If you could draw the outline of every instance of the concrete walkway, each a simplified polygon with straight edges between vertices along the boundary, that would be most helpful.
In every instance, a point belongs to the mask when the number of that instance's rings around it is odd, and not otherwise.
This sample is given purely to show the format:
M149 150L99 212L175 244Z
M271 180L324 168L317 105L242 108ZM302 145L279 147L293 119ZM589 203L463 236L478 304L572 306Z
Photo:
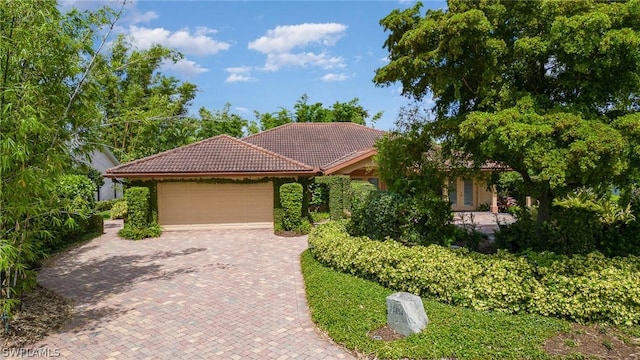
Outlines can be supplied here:
M39 282L46 287L75 300L76 316L64 329L36 344L33 348L69 359L340 359L352 359L351 355L317 332L310 320L300 269L299 255L307 246L306 237L280 238L265 230L232 230L167 232L157 239L131 241L119 239L116 235L119 224L111 222L106 225L106 234L58 258L39 273Z

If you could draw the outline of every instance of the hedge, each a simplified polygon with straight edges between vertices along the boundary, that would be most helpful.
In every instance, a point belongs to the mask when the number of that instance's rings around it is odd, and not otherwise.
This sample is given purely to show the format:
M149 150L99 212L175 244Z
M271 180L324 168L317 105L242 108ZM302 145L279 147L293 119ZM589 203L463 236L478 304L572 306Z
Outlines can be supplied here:
M150 209L150 190L146 187L130 187L125 192L125 198L127 205L127 213L124 226L118 233L119 236L129 239L137 240L150 237L156 237L160 235L161 231L159 226L155 220L155 216Z
M344 222L330 222L316 227L309 236L309 241L314 257L320 262L337 270L375 281L393 289L431 297L445 303L481 310L490 310L507 313L532 313L563 318L581 322L592 321L631 325L640 324L640 258L631 256L624 258L607 258L597 252L582 256L567 257L548 253L529 253L523 256L517 256L503 251L493 255L485 255L462 249L455 250L437 245L408 247L391 240L380 242L364 237L351 237L346 232Z
M294 230L300 226L302 218L302 214L303 186L298 183L287 183L280 186L280 203L283 211L281 220L282 222L282 228L285 230Z

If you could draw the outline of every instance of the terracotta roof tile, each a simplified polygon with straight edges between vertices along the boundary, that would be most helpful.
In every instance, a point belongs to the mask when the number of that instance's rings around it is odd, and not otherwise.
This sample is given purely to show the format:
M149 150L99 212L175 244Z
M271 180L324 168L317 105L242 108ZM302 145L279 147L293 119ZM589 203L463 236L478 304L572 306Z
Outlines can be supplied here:
M235 138L226 135L222 135L164 152L112 168L107 170L107 174L147 174L201 173L233 173L290 172L295 173L314 172L312 167Z
M290 123L244 138L245 141L316 168L324 168L328 165L352 153L373 147L376 141L384 135L384 131L374 129L353 123Z

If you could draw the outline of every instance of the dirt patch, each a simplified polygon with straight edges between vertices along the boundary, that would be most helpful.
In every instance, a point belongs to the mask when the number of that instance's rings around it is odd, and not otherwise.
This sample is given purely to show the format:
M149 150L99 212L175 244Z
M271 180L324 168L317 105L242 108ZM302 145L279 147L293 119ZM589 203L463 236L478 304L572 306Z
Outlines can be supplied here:
M404 335L398 333L394 330L387 324L387 325L375 330L368 333L368 336L375 340L390 341L398 340L399 339L404 338Z
M71 300L64 298L45 288L38 286L37 288L23 296L21 309L15 313L13 317L10 321L10 331L8 335L4 335L4 322L0 331L0 340L1 348L22 348L33 344L59 329L71 319L73 315L73 305Z
M626 359L640 359L640 338L636 338L622 333L618 330L604 325L593 325L587 326L574 324L570 332L565 334L561 334L546 341L543 347L546 352L553 356L570 356L577 359L582 358L605 359L609 360Z

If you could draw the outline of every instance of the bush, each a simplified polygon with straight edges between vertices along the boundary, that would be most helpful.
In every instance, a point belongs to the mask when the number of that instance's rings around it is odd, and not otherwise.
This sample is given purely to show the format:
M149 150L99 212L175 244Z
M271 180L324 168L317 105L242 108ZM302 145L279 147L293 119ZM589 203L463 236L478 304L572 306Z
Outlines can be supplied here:
M311 199L309 203L310 207L310 211L317 212L324 212L328 211L329 207L329 190L326 184L318 183L313 182L309 186L309 190L311 194Z
M101 212L109 210L111 210L114 204L123 200L119 199L109 199L111 200L107 200L97 201L96 204L95 209L97 212Z
M434 243L449 245L453 240L455 228L451 223L452 215L449 204L440 199L436 199L424 197L420 198L405 198L395 193L377 190L369 193L363 204L354 208L348 228L349 233L355 236L365 236L377 240L382 240L388 237L393 239L416 244L427 244Z
M283 210L282 219L282 229L286 231L293 230L300 226L302 218L302 204L303 188L301 184L297 183L287 183L280 186L280 202Z
M322 184L328 187L329 197L329 209L332 220L337 220L345 218L350 209L350 177L347 175L331 175L327 176L316 177L314 181L318 184Z
M95 212L95 201L94 199L95 187L89 178L83 175L65 175L60 178L58 188L59 205L62 212L67 215L62 223L53 222L49 228L53 237L59 240L71 239L82 235L87 232L88 220Z
M110 217L112 220L115 219L123 219L126 217L128 208L127 206L127 202L124 200L120 200L116 202L115 202L112 207L110 213Z
M555 201L549 220L543 225L542 236L536 236L536 208L522 210L518 212L518 220L515 224L500 226L500 230L496 235L496 243L498 247L517 252L527 249L531 249L535 251L550 251L566 255L579 254L586 254L596 250L608 256L640 255L640 227L630 203L623 207L613 202L608 197L601 197L590 191L582 191Z
M526 256L517 256L501 251L494 255L483 255L463 249L454 250L436 245L407 247L395 241L373 241L366 237L352 237L347 234L344 222L331 222L316 227L308 237L314 257L322 263L343 272L376 281L395 290L406 291L419 295L430 296L449 304L464 306L479 310L491 310L507 313L533 313L570 319L576 321L591 321L612 322L616 324L640 324L640 258L634 257L609 259L596 252L583 256L568 257L547 253L530 253Z
M371 192L378 190L374 185L366 181L360 181L356 180L351 182L350 186L351 196L351 212L359 211L366 201Z
M125 198L127 206L127 215L125 219L125 223L124 228L119 231L118 235L124 238L138 240L150 237L158 237L161 233L160 227L156 222L153 215L150 210L150 192L148 187L131 187L125 191Z

